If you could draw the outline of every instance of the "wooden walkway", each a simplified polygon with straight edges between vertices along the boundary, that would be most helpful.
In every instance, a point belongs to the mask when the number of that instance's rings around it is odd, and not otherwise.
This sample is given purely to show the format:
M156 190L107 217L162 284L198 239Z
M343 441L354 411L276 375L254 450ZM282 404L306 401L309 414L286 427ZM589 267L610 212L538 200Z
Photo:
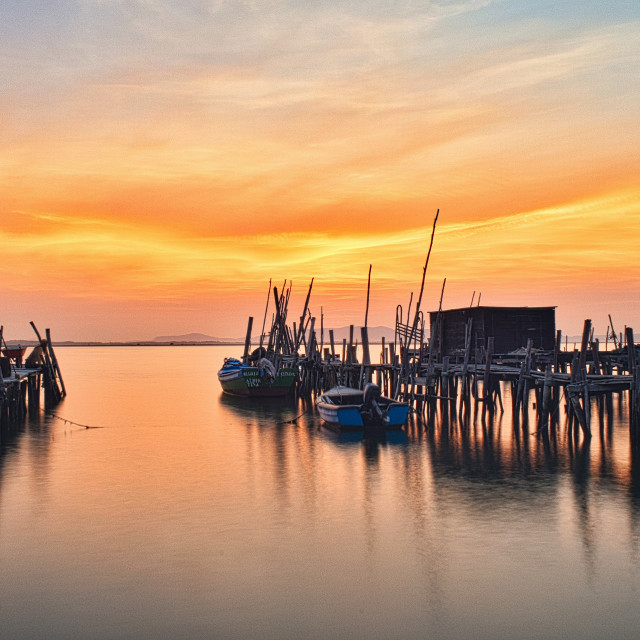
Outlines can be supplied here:
M437 411L464 413L473 409L483 413L506 410L503 401L504 384L510 386L511 409L515 425L528 423L530 409L534 409L538 429L543 433L556 426L563 412L571 426L585 438L590 438L594 399L603 398L608 401L615 395L628 395L630 404L629 418L632 441L640 445L640 367L632 329L627 328L626 337L627 347L613 352L600 352L598 341L590 341L591 321L586 320L581 349L570 352L561 350L561 335L558 331L556 347L551 353L533 349L530 340L526 348L507 354L493 354L493 338L480 348L472 349L469 341L462 352L436 357L426 343L406 350L383 342L379 364L371 363L365 329L363 329L362 362L355 361L352 345L344 344L343 353L352 355L342 360L333 349L326 349L322 357L317 349L299 360L300 374L297 391L300 396L314 395L337 384L361 388L367 382L373 381L380 386L383 394L409 404L425 425L432 424Z

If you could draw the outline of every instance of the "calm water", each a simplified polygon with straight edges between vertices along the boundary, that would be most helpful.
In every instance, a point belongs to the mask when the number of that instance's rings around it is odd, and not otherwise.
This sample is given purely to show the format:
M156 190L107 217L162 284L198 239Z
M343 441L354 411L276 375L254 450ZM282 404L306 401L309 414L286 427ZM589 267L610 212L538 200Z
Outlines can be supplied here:
M415 424L383 443L341 438L325 430L313 410L302 404L258 403L249 407L223 397L215 375L224 356L238 353L215 347L144 347L136 348L57 348L69 396L55 411L60 418L100 428L86 429L45 416L2 436L0 455L0 632L1 638L367 638L635 638L640 621L640 493L637 462L630 457L625 404L617 404L589 445L572 446L563 426L547 445L531 434L516 437L508 414L487 424L437 426L426 433Z

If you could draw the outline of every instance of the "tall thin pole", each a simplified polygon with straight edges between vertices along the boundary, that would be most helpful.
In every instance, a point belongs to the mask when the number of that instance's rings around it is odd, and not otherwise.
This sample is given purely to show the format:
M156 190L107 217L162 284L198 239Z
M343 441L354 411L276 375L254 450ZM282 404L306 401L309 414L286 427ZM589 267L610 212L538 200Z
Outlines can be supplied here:
M407 376L408 380L409 361L410 359L409 352L409 348L415 337L420 318L420 308L425 284L427 268L434 240L436 226L439 214L439 208L434 219L429 247L424 267L420 292L416 306L414 320L412 324L411 329L407 337L404 355L401 369L402 373L397 380L394 398L398 397L403 376ZM409 322L410 313L407 314L407 322Z
M432 250L437 222L439 214L439 208L434 219L429 247L424 267L419 297L416 306L414 320L409 341L408 344L410 344L414 337L419 320L419 315L425 284L426 274L431 252Z
M611 314L608 314L608 316L611 328L611 333L613 338L614 344L614 348L618 348L617 334L616 333L613 324ZM621 348L622 344L620 344Z
M271 293L272 279L269 280L269 286L266 303L261 334L260 341L260 347L263 346L265 326L266 326L266 320L269 304L270 297Z
M251 338L252 327L253 321L253 317L249 317L248 322L245 340L244 350L242 359L245 364L248 360Z
M299 347L302 343L304 339L305 318L307 314L308 306L313 285L314 279L312 277L309 287L304 306L303 311L300 317L300 322L298 334L295 338L295 351L297 351Z
M368 280L367 291L366 308L364 324L364 327L367 328L368 324L368 315L369 307L370 293L371 273L372 267L371 263L369 267Z

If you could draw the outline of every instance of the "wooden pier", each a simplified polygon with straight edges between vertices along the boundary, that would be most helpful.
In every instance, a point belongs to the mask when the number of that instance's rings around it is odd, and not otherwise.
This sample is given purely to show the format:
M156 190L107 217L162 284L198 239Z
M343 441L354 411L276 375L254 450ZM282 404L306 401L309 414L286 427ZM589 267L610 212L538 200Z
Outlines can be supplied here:
M361 388L369 381L379 385L383 394L409 404L426 428L433 424L437 413L464 415L471 413L484 415L511 410L514 426L529 427L530 408L535 410L537 432L544 434L557 427L563 415L575 434L587 439L592 436L592 413L596 410L600 414L612 405L614 396L628 396L630 435L635 446L640 446L640 360L632 329L626 328L626 346L612 351L600 351L598 340L591 340L591 320L586 320L580 350L561 350L562 336L558 331L553 351L534 348L531 339L523 348L504 354L494 354L495 337L489 336L485 345L472 347L471 328L468 329L465 348L446 355L434 353L433 343L422 341L421 331L417 331L411 344L397 331L398 342L383 343L378 363L372 363L366 328L361 328L361 362L356 357L357 347L352 326L349 341L343 340L341 355L337 352L331 335L331 346L321 353L317 346L298 360L299 374L297 393L302 396L314 395L337 384ZM507 394L511 401L511 408L504 406ZM511 393L503 393L506 384Z
M640 447L640 353L635 344L633 330L628 327L619 342L609 315L615 351L601 350L598 340L593 340L591 320L585 320L580 350L562 350L562 334L555 331L555 307L481 307L479 302L466 308L442 311L446 278L443 283L438 312L430 313L430 337L426 339L424 314L421 308L426 276L440 210L435 215L420 290L412 312L412 293L405 319L401 305L397 306L394 341L387 345L383 340L379 363L372 360L367 327L371 274L370 265L364 326L360 330L361 362L357 359L358 341L353 325L341 348L335 344L333 332L329 330L329 344L325 346L322 313L319 335L309 309L312 280L298 328L288 329L276 295L276 309L270 334L285 337L274 346L270 337L266 356L273 362L299 368L295 389L298 396L309 397L339 384L362 389L367 382L376 382L384 395L408 404L427 426L432 425L438 411L463 415L482 413L483 417L498 410L505 412L502 389L509 384L514 426L528 424L530 409L534 407L538 431L544 435L557 425L562 410L575 434L591 439L591 416L594 398L610 404L614 395L628 396L630 432L633 445ZM245 356L249 351L251 336L251 318L245 344ZM260 347L266 339L263 322ZM288 304L291 285L284 298Z
M27 415L34 416L39 412L41 405L41 396L44 395L44 405L46 410L51 409L67 394L51 339L50 330L46 328L46 333L43 339L33 321L31 325L39 341L24 362L21 355L11 357L14 350L7 346L3 336L3 328L0 326L0 342L4 356L1 359L2 369L0 373L0 427L5 428L24 420Z

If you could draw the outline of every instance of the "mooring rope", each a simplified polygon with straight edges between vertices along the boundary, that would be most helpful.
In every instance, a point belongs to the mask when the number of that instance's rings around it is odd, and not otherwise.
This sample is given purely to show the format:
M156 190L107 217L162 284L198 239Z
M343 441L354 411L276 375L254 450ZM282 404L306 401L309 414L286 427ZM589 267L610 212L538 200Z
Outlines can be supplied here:
M65 423L65 424L69 424L83 428L88 429L97 429L106 428L103 426L97 426L87 425L79 423L73 421L62 417L52 412L48 412L47 415L51 416Z
M306 412L307 411L304 411L296 417L290 420L285 421L281 424L291 424L296 423L299 418L303 416Z

